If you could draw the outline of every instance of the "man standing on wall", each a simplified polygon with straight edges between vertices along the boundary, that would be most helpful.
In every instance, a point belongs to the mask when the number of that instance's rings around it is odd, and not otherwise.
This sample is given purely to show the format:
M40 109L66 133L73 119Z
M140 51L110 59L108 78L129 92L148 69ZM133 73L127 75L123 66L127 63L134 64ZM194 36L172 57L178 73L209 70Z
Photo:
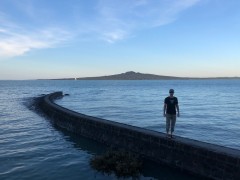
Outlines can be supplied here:
M174 95L174 91L175 90L171 89L169 91L170 96L166 97L164 101L163 116L166 117L166 129L167 137L173 138L172 134L173 134L176 121L176 109L178 118L180 115L179 110L178 101L177 97L173 96ZM169 132L169 128L170 130L170 135Z

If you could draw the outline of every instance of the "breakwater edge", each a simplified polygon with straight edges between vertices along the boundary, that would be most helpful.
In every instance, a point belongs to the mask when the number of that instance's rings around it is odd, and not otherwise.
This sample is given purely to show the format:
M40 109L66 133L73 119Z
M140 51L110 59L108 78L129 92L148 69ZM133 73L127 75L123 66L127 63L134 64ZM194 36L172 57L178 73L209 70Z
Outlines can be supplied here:
M54 103L54 99L62 97L62 92L57 92L44 96L42 103L41 104L42 110L52 119L56 125L67 130L85 137L89 138L107 145L112 145L126 149L145 156L145 157L157 162L167 164L172 167L181 169L207 178L218 179L240 179L240 151L233 149L211 144L185 138L177 137L173 140L166 139L163 133L153 131L124 124L110 121L78 113L60 106Z

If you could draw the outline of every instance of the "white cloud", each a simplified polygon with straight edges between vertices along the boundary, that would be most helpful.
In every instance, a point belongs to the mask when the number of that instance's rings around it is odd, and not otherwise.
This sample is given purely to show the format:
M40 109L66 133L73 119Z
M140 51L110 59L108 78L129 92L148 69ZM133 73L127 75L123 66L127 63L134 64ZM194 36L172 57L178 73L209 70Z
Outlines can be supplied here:
M174 21L178 18L179 13L194 5L200 1L200 0L146 0L130 0L126 1L112 0L100 0L97 7L98 15L97 20L95 25L97 30L99 34L102 38L108 42L114 42L126 38L133 33L138 30L156 27L164 25L170 23Z
M103 40L104 40L110 43L114 43L116 41L124 39L127 35L127 33L121 30L117 30L115 31L107 32L104 34L103 35Z
M24 55L26 53L34 49L54 48L67 41L71 39L73 35L68 31L63 28L56 25L53 28L48 25L36 26L32 26L31 22L27 23L23 21L22 23L15 20L17 18L13 14L9 14L5 12L0 12L0 56L5 58ZM28 12L26 13L29 17L30 8L26 4L26 9L21 10ZM44 18L47 19L47 17Z
M70 39L71 37L69 32L62 30L62 28L50 27L43 28L42 30L30 29L8 20L6 14L0 13L2 15L4 15L0 19L0 57L10 57L19 56L24 54L34 49L52 48L53 47Z
M39 31L29 32L18 32L20 33L13 32L9 30L4 29L0 29L1 36L0 37L1 41L0 42L0 56L3 57L8 57L19 56L24 54L34 49L52 48L61 43L69 39L70 38L69 33L58 29L53 29L49 28L49 29Z
M95 38L103 40L109 43L113 43L133 36L135 31L161 26L172 22L176 20L181 12L189 8L199 2L201 0L124 0L98 0L96 6L89 6L92 8L85 12L71 13L67 14L68 18L63 22L61 17L66 17L66 16L62 16L62 9L51 9L51 6L45 8L36 8L36 5L32 2L23 6L21 3L16 6L22 10L19 12L25 12L24 17L34 18L28 24L24 21L18 22L14 21L14 14L8 14L6 10L5 12L0 12L0 56L5 57L10 57L22 55L34 49L52 48L70 40L72 35L79 35L78 37L90 38ZM75 7L69 5L64 12L73 12ZM47 12L57 13L50 18L42 15ZM35 29L32 28L31 23L35 23L38 19L37 18L41 19L39 26L34 25ZM75 6L84 7L84 2L75 1ZM59 24L72 31L67 31L60 28L58 24ZM55 24L54 28L48 26L53 23ZM46 22L48 24L42 24L42 22ZM77 16L78 13L78 18L72 16ZM38 13L34 14L37 10Z

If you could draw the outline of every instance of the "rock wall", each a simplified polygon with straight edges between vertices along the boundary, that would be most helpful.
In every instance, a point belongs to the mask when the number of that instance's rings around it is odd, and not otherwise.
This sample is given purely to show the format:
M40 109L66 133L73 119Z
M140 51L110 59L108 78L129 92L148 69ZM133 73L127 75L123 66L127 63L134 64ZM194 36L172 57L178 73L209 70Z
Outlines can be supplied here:
M185 138L180 137L176 137L173 139L167 139L165 135L166 134L115 122L89 116L75 112L60 106L54 103L54 100L63 96L61 92L57 92L50 94L43 97L40 104L41 109L50 117L55 125L77 134L94 140L110 146L114 146L135 152L142 155L147 158L162 164L166 164L175 168L178 168L203 177L211 179L223 180L227 179L232 180L240 180L240 151L233 149L211 144Z

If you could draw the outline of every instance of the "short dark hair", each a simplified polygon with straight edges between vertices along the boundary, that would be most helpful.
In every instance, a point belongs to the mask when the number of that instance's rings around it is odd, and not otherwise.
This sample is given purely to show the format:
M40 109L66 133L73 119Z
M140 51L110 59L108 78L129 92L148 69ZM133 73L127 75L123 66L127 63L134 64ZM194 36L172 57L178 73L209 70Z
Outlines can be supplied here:
M174 89L170 89L169 92L170 93L174 93Z

